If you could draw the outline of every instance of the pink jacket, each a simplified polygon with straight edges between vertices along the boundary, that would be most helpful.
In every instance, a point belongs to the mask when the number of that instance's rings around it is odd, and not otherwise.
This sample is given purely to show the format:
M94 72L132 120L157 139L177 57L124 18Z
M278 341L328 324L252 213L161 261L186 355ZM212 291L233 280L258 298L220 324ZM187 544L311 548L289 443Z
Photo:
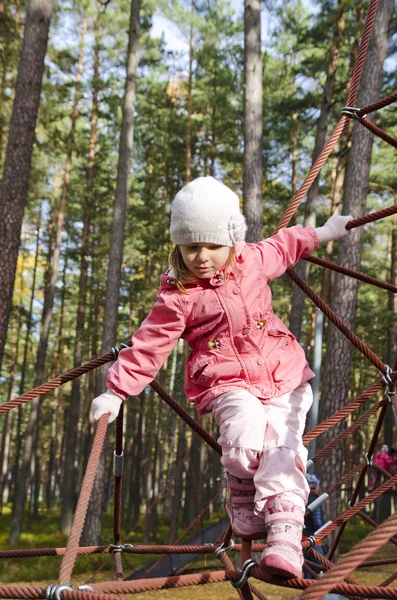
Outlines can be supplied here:
M282 275L286 269L318 247L318 238L313 228L292 227L282 230L270 238L255 244L241 242L236 245L236 268L229 268L226 279L221 269L209 280L199 280L186 286L188 294L181 293L169 273L162 275L156 303L132 338L132 347L121 351L118 358L109 371L107 387L124 399L130 395L137 395L152 381L179 339L184 338L192 350L186 362L186 394L201 414L208 412L208 406L214 398L236 387L246 389L261 400L284 394L306 382L314 376L307 363L303 349L279 318L272 311L271 292L268 282Z

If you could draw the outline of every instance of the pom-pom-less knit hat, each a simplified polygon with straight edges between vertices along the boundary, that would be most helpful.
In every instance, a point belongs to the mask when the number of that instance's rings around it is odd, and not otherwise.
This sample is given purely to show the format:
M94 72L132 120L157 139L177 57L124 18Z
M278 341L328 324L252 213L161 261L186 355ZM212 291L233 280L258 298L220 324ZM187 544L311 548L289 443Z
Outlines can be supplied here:
M246 230L245 218L240 212L238 196L230 189L212 177L208 176L195 179L180 190L173 200L171 207L171 221L170 232L172 241L176 244L199 242L211 243L226 246L233 246L244 239Z

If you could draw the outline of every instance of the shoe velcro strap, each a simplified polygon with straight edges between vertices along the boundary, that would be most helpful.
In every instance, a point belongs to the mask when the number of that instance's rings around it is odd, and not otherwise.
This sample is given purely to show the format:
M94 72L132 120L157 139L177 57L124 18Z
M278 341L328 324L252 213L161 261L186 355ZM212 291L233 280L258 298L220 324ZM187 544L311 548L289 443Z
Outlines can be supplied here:
M236 493L233 491L229 498L232 503L235 504L253 504L255 495L252 493Z
M283 533L278 533L271 536L268 533L267 542L267 546L272 547L278 545L285 545L290 547L297 551L301 550L302 547L300 543L291 536L291 535Z
M266 513L265 517L266 525L270 525L278 523L284 523L289 524L302 525L304 521L303 516L300 512L275 512L277 513L270 514Z
M256 489L254 484L246 484L238 482L233 481L229 481L228 484L230 489L234 491L249 492L254 492L255 494Z

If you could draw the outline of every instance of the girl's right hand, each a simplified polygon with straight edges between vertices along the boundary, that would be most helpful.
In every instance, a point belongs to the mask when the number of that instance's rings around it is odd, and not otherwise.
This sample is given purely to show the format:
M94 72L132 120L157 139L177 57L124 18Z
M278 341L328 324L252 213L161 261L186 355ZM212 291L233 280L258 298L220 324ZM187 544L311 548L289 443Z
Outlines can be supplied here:
M118 396L111 391L107 391L94 399L91 406L94 419L97 420L104 414L109 413L109 418L108 422L110 423L115 420L118 415L123 400Z

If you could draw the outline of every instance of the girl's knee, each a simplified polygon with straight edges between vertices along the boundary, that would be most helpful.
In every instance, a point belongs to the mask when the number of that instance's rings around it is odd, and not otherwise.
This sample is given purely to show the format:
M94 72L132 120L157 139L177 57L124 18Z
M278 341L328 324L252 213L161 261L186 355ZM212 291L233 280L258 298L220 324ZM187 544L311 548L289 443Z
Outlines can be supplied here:
M236 477L242 478L253 477L257 471L260 460L261 453L256 451L239 447L236 448L228 447L223 449L223 452L221 461L226 471L227 471Z
M263 444L266 427L266 416L260 401L246 391L245 393L239 396L233 395L224 399L214 410L214 415L220 428L220 438L218 440L223 449L234 448L241 448L261 452L263 448Z

